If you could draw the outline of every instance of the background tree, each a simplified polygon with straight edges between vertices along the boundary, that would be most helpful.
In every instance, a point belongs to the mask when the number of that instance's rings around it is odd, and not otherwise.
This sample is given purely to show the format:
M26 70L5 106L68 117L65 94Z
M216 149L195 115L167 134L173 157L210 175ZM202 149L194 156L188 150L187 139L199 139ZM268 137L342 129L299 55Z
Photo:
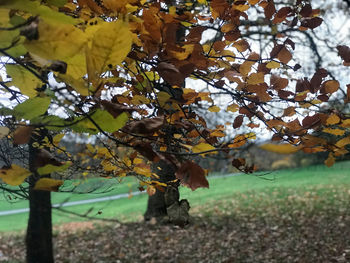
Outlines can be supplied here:
M183 211L188 210L188 203L178 201L177 190L172 191L180 182L194 190L200 187L208 187L205 170L186 156L209 155L219 151L226 152L233 166L244 172L253 172L255 167L233 153L249 141L256 138L255 129L264 127L273 134L272 139L280 144L268 144L263 148L280 153L329 151L327 165L334 163L336 157L347 153L346 147L350 142L348 137L330 141L313 136L312 132L322 130L347 129L350 123L348 113L325 109L330 96L339 90L341 84L324 69L317 67L310 80L297 71L301 66L292 60L296 45L288 32L307 32L321 25L320 11L311 7L308 1L297 0L294 4L279 5L271 1L248 0L234 2L223 0L184 2L178 1L87 1L28 1L17 0L1 2L0 30L2 42L0 48L8 77L0 83L8 101L1 109L3 118L11 118L14 132L4 132L20 145L29 144L31 151L40 152L49 147L53 133L62 138L67 132L84 133L100 137L102 146L88 144L82 158L101 157L101 168L111 176L137 175L149 194L155 194L159 191L174 192L167 206L173 206L172 215L179 215L174 221L183 223ZM0 175L5 183L14 177L19 178L17 184L28 179L34 189L57 189L63 182L54 178L42 178L39 174L46 175L56 170L50 163L18 169L13 165L2 169ZM272 40L262 51L243 35L252 35L250 29L258 28L255 13L263 16L262 25L273 31ZM233 121L213 127L208 126L203 114L225 111L233 116ZM151 162L162 170L162 163L170 164L174 169L175 178L162 179L151 170ZM340 44L336 50L346 67L350 62L350 48ZM222 142L226 134L235 134L230 142ZM42 157L31 157L29 163L42 161ZM55 147L50 149L55 156L63 151ZM349 99L350 88L341 87ZM242 124L249 129L239 133ZM128 155L119 149L129 149ZM211 30L217 32L213 40ZM28 99L18 100L24 94ZM29 256L28 261L38 260ZM189 78L195 86L190 87ZM40 141L33 140L39 135ZM33 176L38 180L30 181ZM215 98L220 94L220 101Z

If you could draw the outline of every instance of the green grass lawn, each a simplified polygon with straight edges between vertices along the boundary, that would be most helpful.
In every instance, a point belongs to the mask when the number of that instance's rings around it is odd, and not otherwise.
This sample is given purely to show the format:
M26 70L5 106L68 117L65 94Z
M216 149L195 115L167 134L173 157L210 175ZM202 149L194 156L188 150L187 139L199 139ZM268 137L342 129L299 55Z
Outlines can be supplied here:
M283 197L288 195L290 189L307 192L309 188L317 186L320 195L324 189L331 185L350 186L350 162L340 162L329 168L323 165L313 166L297 169L276 171L269 173L259 173L248 175L243 174L227 177L209 177L210 189L198 189L192 192L191 190L183 187L181 189L181 197L188 199L192 207L201 206L210 201L236 198L240 195L253 192L262 192L267 195ZM64 208L77 213L84 214L89 211L88 215L93 217L104 218L115 218L125 221L140 220L146 207L147 199L147 195L139 195L128 198L83 205L74 206ZM53 193L52 198L53 203L60 203L66 201L71 201L89 199L129 192L130 191L137 191L138 184L134 178L126 178L120 184L116 181L106 181L99 179L94 179L93 183L86 182L78 186L82 192L87 192L91 186L100 182L105 189L110 189L99 194L82 194L60 193ZM5 216L0 216L0 231L8 231L21 230L25 229L28 217L28 213ZM73 221L86 220L82 218L53 209L53 223L56 224ZM1 211L27 207L27 201L7 202L2 195L0 202ZM72 182L66 184L65 189L72 187L70 184L76 184L76 182ZM249 197L243 201L250 203ZM113 184L112 190L108 187Z

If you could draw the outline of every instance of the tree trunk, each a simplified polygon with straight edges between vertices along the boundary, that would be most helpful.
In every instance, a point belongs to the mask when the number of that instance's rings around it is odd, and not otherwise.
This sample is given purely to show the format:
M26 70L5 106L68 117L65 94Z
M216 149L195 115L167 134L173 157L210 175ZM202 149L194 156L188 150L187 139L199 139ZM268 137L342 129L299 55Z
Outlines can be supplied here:
M157 189L155 194L151 196L149 196L148 200L147 209L144 215L145 220L149 220L153 217L157 218L161 218L167 215L167 207L166 205L164 196L165 192L163 192ZM176 179L175 174L175 169L173 165L163 160L162 160L157 163L152 164L152 169L154 173L156 173L159 177L159 181L163 183L167 183L168 182Z
M28 263L49 263L54 262L53 254L52 241L51 201L50 191L42 191L34 190L32 185L29 190L29 206L30 210L29 215L26 238L26 246L27 252L26 259Z
M54 263L52 240L52 234L51 193L48 191L41 191L33 189L37 180L41 177L36 172L37 166L36 168L37 149L32 146L33 140L29 145L29 167L32 174L29 179L29 217L26 236L26 261L29 263Z

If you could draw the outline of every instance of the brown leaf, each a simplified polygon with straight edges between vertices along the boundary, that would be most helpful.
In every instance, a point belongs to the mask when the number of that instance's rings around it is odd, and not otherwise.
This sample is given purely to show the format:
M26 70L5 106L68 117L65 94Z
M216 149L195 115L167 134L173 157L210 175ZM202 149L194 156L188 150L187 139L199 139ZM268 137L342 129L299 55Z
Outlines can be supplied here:
M238 115L235 119L233 124L233 128L238 128L242 125L244 116L242 115Z
M277 57L281 62L286 64L292 59L292 55L291 54L286 47L282 47L280 51L277 56Z
M312 116L308 116L303 119L302 124L304 128L310 128L319 123L320 123L320 118L318 114L316 114Z
M132 112L138 110L140 110L136 107L129 107L122 104L116 103L111 102L106 100L103 100L100 102L103 107L115 118L120 114L123 112Z
M280 23L284 21L288 15L292 10L291 7L282 7L276 14L273 20L273 23Z
M44 166L48 164L59 166L63 165L63 163L59 161L48 151L44 149L39 149L36 155L36 157L34 163L34 167L37 168Z
M308 17L310 16L312 12L312 8L310 4L307 4L301 9L300 14L302 17Z
M347 46L343 45L339 45L337 46L338 54L346 63L350 63L350 48Z
M303 20L302 22L301 20L301 26L308 28L313 29L319 26L323 21L323 19L319 17L313 17L315 18L308 19L308 18Z
M163 116L153 118L140 120L131 122L124 127L124 130L131 133L142 134L151 134L156 131L160 129L164 124L164 120L165 120Z
M133 146L135 150L137 150L140 154L144 156L149 160L154 162L158 162L160 159L159 155L155 152L154 151L150 143L146 143L146 142L139 141L138 143Z
M19 126L15 131L13 135L13 143L17 145L24 144L28 143L30 139L33 129L33 127L29 126Z
M205 188L209 188L209 184L207 180L205 175L205 171L198 165L195 163L191 161L187 160L181 166L181 167L175 172L176 178L180 179L183 184L191 188L193 191L201 187Z
M264 9L264 13L266 18L269 19L271 19L273 15L276 11L275 6L273 1L269 1L269 2Z
M170 63L164 62L160 62L157 67L156 69L161 77L165 80L168 84L178 86L182 86L182 84L185 78L179 70L179 69L172 64Z
M272 89L278 90L282 90L282 89L286 88L289 82L288 79L279 77L276 75L272 75L270 79L270 83L272 87Z
M187 42L192 43L197 43L201 40L202 36L202 34L206 28L202 26L197 26L193 28L192 28L189 33L186 37Z

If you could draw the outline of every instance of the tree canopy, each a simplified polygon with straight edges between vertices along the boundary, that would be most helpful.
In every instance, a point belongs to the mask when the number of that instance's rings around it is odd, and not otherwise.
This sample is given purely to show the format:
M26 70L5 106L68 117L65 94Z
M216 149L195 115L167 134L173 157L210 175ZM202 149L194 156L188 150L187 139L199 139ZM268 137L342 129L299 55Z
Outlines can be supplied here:
M150 162L166 161L176 167L176 178L193 190L199 187L208 187L205 170L193 161L185 157L197 155L206 156L222 150L234 167L245 172L252 172L257 168L236 155L238 149L262 134L255 131L259 128L271 132L274 143L262 145L264 149L280 153L290 153L302 150L307 153L330 152L325 164L331 166L337 157L346 154L350 139L347 135L350 122L348 113L327 107L331 96L343 96L337 92L343 90L345 104L350 100L350 83L344 88L326 69L318 67L311 76L304 76L300 70L301 66L293 57L295 47L299 44L288 35L290 31L308 32L322 25L319 9L313 9L308 1L298 0L291 4L260 0L237 1L217 0L178 1L114 0L95 1L89 0L51 0L41 1L5 0L0 3L0 48L2 68L8 75L0 80L2 101L0 109L4 126L0 126L0 137L10 139L14 145L27 145L33 136L44 129L48 131L40 144L31 143L39 150L35 163L38 174L42 175L67 169L78 159L101 158L100 167L105 176L120 177L130 174L138 175L149 194L167 185L156 180L158 175L151 170ZM77 156L73 156L59 146L59 141L68 133L86 134L101 138L102 145L86 142L86 149ZM9 185L20 185L31 173L27 167L14 164L0 169L0 178ZM258 27L259 23L268 27L272 38L262 50L247 34L249 28ZM56 190L64 181L51 178L40 178L36 183L36 189ZM350 65L350 48L339 44L336 51L343 62L344 69ZM229 117L225 123L213 127L207 124L207 115L217 119L223 111ZM331 139L314 135L320 131L333 135ZM93 168L86 164L85 171ZM63 155L62 160L53 157Z

